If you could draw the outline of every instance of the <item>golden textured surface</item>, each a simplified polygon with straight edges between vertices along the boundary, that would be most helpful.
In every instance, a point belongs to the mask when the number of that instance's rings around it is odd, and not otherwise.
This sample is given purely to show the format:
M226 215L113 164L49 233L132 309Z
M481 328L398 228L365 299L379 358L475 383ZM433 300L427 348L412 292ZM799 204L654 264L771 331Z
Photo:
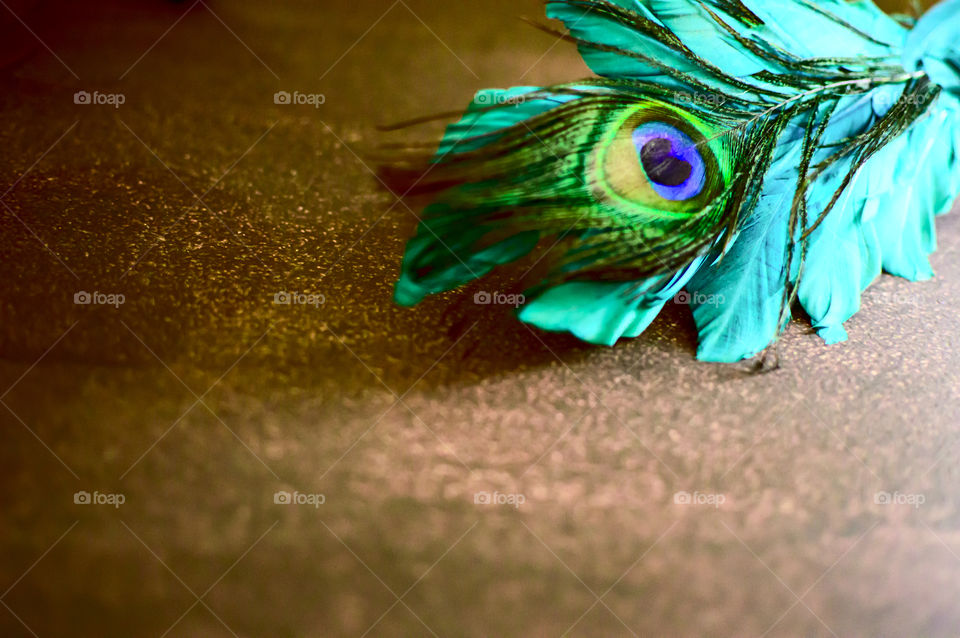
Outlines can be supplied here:
M7 2L46 46L2 7L0 165L2 172L0 311L0 472L0 636L357 636L440 635L465 636L956 636L960 632L959 359L960 221L942 219L935 281L914 285L885 276L867 292L846 344L826 348L798 322L780 344L781 370L762 376L693 360L695 337L687 309L671 306L644 336L608 349L529 330L500 308L473 304L474 292L497 289L496 278L407 310L389 300L402 246L416 219L377 188L360 157L382 137L372 125L462 107L478 87L555 82L587 73L574 51L514 19L541 13L540 2L208 2ZM77 90L125 96L120 107L74 104ZM324 94L321 106L274 104L276 91ZM120 307L74 304L78 291L125 295ZM274 504L280 490L325 495L322 506ZM123 495L122 506L74 504L77 491ZM273 303L281 290L323 295L318 306ZM520 506L475 504L482 492L516 495ZM676 504L680 491L723 502L718 506ZM878 491L922 501L922 505L876 503Z

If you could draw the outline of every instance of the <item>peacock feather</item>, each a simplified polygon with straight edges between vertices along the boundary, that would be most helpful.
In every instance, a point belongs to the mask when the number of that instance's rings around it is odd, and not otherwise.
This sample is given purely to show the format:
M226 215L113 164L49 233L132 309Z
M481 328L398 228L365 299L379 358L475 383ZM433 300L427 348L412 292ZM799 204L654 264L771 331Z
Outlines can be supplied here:
M530 254L538 257L516 283L527 296L518 319L546 330L567 331L588 342L610 345L641 333L669 301L689 302L699 333L699 359L730 362L753 356L777 340L798 303L828 344L846 339L843 323L859 310L861 292L884 271L912 280L931 278L928 256L935 250L934 216L948 211L960 190L960 0L946 0L917 20L890 17L866 0L546 0L547 16L564 22L567 32L540 27L576 44L596 77L549 87L523 87L479 92L463 116L448 127L436 153L402 152L381 168L382 181L413 204L427 197L418 231L407 245L394 298L401 305L414 305L429 294L451 290Z

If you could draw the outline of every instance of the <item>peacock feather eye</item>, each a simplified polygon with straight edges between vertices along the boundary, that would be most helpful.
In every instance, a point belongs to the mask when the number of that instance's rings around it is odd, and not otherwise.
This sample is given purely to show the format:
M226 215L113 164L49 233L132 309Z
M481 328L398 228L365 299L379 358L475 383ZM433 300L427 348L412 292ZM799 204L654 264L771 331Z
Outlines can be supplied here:
M696 117L676 107L656 101L649 101L629 111L620 118L608 125L608 133L596 148L592 164L597 194L608 202L629 206L642 206L651 215L665 218L684 217L698 213L724 189L729 177L727 151L721 140L712 139L716 133Z
M705 163L695 143L685 134L674 126L659 122L649 122L633 130L632 136L644 172L654 190L665 199L673 201L684 201L697 196L703 189L705 182Z

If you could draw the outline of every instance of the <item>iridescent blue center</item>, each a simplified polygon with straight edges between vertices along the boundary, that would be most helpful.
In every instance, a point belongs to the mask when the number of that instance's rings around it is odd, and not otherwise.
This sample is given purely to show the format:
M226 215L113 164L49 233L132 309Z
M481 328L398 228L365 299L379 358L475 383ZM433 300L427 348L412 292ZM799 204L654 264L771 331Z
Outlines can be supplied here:
M675 127L661 122L649 122L639 126L633 131L632 138L645 173L655 191L663 198L673 201L684 201L695 197L701 193L705 183L705 164L696 145L689 136Z

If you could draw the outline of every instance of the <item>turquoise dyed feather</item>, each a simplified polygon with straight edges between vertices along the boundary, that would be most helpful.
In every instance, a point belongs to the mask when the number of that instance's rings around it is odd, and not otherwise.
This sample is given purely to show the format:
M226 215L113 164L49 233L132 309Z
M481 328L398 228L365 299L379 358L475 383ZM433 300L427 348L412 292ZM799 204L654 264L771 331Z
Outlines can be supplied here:
M777 339L798 303L827 344L847 339L843 324L859 310L861 293L884 271L916 281L933 276L928 257L936 249L934 217L947 211L960 190L960 0L944 1L911 25L896 21L867 0L547 0L547 16L563 21L569 32L557 34L575 43L597 77L550 87L520 87L479 92L464 116L451 125L433 156L404 155L383 166L381 179L413 205L427 196L420 227L407 246L394 298L402 305L414 305L427 295L456 288L511 262L524 261L515 288L527 297L518 319L546 330L566 331L592 343L610 345L644 331L667 302L690 304L699 334L699 359L730 362L757 355Z

